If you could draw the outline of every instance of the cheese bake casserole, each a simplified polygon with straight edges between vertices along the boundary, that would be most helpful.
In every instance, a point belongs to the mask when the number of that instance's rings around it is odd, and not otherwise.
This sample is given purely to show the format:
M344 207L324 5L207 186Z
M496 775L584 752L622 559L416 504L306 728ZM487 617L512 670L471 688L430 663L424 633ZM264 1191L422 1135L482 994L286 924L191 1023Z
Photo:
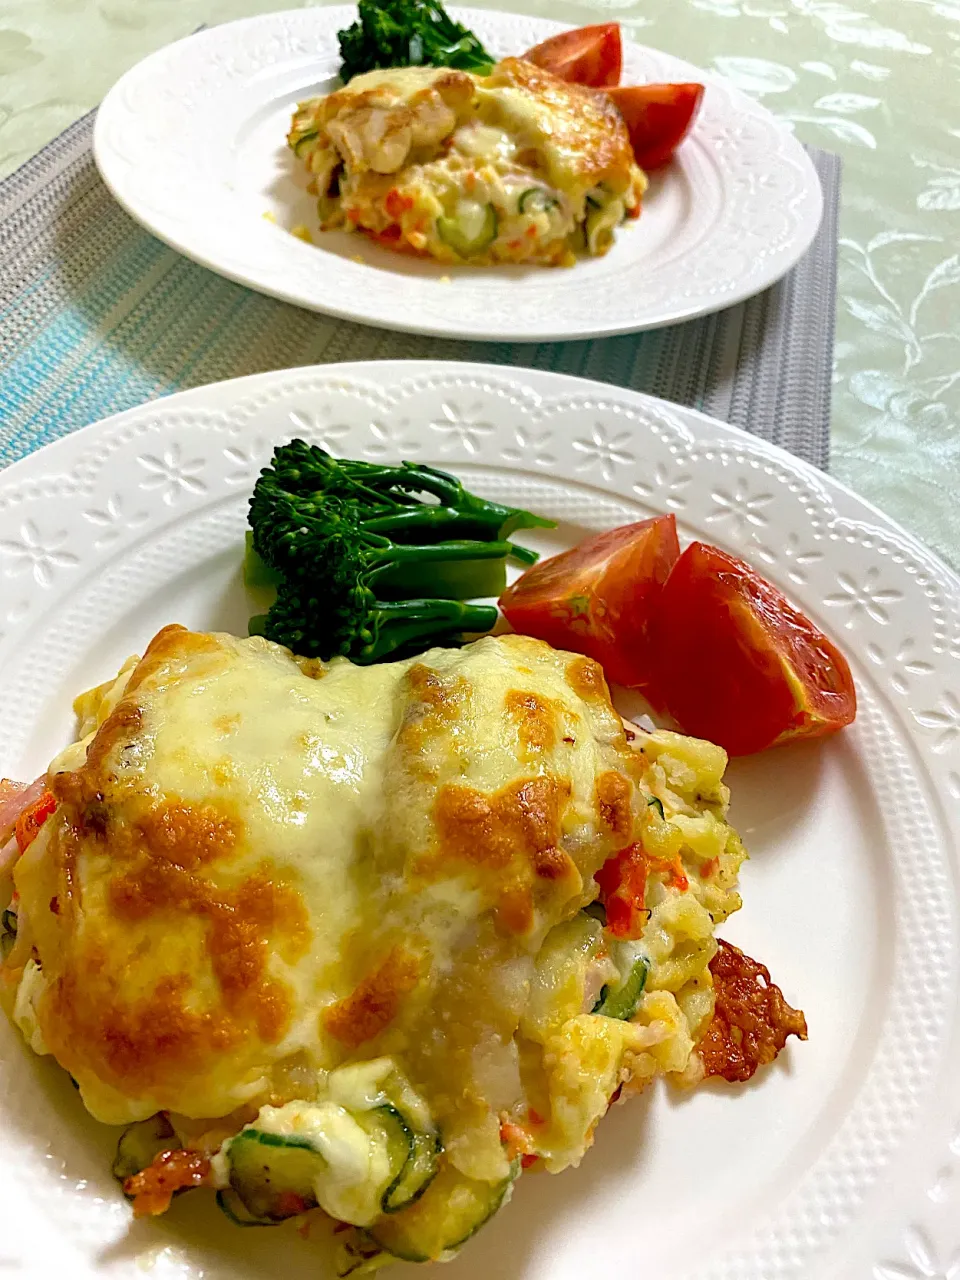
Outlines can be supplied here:
M162 1213L177 1190L213 1185L223 1209L238 1222L268 1226L310 1210L353 1228L343 1238L353 1266L447 1257L500 1207L521 1169L534 1162L555 1173L579 1162L611 1101L661 1074L690 1083L714 1070L696 1046L718 1058L740 1013L714 990L715 927L741 904L734 886L745 851L727 821L722 749L661 730L629 741L596 662L514 634L372 667L297 658L271 642L168 628L113 681L78 699L81 738L51 764L49 812L16 864L16 937L0 972L7 1008L37 1053L52 1053L74 1078L89 1112L108 1124L128 1124L114 1167L138 1213ZM619 937L602 904L613 858L640 876L641 929ZM732 1037L743 1054L758 1018ZM754 1051L768 1062L783 1037Z
M353 228L392 248L428 256L447 263L528 263L570 265L579 249L598 256L610 249L615 229L626 217L638 217L646 180L634 161L628 134L617 109L605 94L567 83L521 59L506 58L485 78L449 68L414 67L374 71L355 77L345 88L298 106L287 142L308 168L318 195L322 229Z

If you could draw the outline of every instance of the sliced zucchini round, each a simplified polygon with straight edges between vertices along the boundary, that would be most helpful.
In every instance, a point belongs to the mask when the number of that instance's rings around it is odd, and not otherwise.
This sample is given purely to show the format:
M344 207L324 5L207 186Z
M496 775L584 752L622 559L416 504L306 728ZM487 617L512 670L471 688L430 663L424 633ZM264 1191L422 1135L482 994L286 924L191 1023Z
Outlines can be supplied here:
M443 1260L470 1238L504 1203L520 1168L519 1161L515 1161L509 1177L495 1184L467 1178L447 1162L442 1162L438 1172L416 1201L407 1205L403 1210L378 1219L367 1231L372 1240L392 1256L405 1261L420 1262Z
M518 201L518 213L529 215L547 211L559 206L560 201L554 194L544 187L532 187L524 190L520 195Z
M416 1202L424 1193L437 1175L442 1145L437 1134L416 1130L411 1132L411 1147L406 1161L395 1179L387 1189L381 1201L381 1207L384 1213L393 1214Z
M591 1012L619 1020L628 1020L636 1013L644 989L649 966L643 957L636 957L625 979L619 986L608 985L601 988L600 997Z
M290 143L292 149L297 156L301 156L301 151L304 145L317 139L318 135L318 129L313 129L305 132Z
M282 1219L276 1218L258 1218L251 1214L238 1194L231 1186L217 1192L216 1200L218 1206L225 1215L236 1225L244 1227L273 1227L281 1225Z
M313 1131L276 1132L255 1126L243 1130L226 1147L230 1184L249 1216L258 1221L280 1221L320 1204L332 1215L363 1226L379 1213L399 1210L422 1192L436 1170L436 1137L414 1131L398 1108L387 1102L368 1109L339 1113L343 1120L329 1130L321 1120ZM357 1180L357 1142L370 1153L373 1161L368 1177Z
M437 220L437 232L441 239L461 257L468 258L483 251L496 239L499 227L499 220L494 204L487 204L479 213L478 218L468 217L464 213L453 217L440 216Z
M244 1130L230 1142L228 1150L230 1186L248 1216L256 1222L279 1222L317 1205L315 1188L316 1178L322 1177L327 1167L324 1159L307 1140L263 1132L253 1128ZM222 1205L228 1216L234 1216ZM242 1225L254 1225L249 1220Z
M126 1128L119 1138L115 1158L112 1165L113 1176L121 1183L147 1168L159 1154L165 1151L179 1149L182 1145L167 1117L161 1112L145 1120L133 1123Z

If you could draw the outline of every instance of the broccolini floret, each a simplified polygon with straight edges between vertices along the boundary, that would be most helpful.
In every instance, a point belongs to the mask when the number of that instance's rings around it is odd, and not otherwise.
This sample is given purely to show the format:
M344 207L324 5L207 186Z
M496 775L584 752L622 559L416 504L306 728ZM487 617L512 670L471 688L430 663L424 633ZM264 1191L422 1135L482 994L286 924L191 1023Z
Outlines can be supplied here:
M456 478L430 467L406 462L392 467L334 458L321 448L295 440L276 449L271 465L262 471L251 497L247 584L272 587L277 594L267 613L251 620L251 629L303 655L328 659L339 654L364 664L439 644L459 643L464 633L487 632L497 620L495 607L464 602L502 592L508 556L530 564L536 555L507 541L516 529L551 525L540 517L472 495Z
M357 74L380 68L428 65L452 67L482 75L489 74L495 60L471 31L453 20L437 0L359 0L357 22L338 33L342 63L340 70L341 79L346 83Z

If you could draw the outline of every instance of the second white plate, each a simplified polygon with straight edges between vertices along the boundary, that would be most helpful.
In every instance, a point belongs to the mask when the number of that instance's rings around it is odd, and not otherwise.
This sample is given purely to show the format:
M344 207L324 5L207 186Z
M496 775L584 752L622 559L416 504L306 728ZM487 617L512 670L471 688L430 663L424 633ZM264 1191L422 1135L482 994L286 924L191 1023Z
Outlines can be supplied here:
M201 32L156 52L128 72L107 95L98 114L93 146L102 177L120 203L156 236L197 262L252 288L314 310L397 330L483 340L538 341L586 338L655 328L731 306L776 281L804 254L819 225L823 201L815 170L799 143L765 109L721 80L671 55L626 43L622 82L705 81L708 87L695 129L667 170L654 174L639 222L621 227L611 253L564 270L538 267L455 268L394 254L355 235L318 232L315 202L285 139L295 102L334 88L339 62L337 31L355 20L356 8L344 5L263 15ZM453 10L497 56L516 55L564 27L560 23L496 12ZM313 244L289 233L298 224L312 230Z

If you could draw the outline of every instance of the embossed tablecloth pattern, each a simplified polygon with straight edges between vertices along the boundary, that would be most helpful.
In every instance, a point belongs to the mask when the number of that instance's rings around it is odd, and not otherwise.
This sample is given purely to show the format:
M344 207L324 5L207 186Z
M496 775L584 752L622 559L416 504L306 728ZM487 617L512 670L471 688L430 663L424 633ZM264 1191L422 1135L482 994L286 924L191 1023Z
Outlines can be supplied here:
M574 22L616 17L635 38L715 69L761 99L805 141L841 152L845 165L831 470L960 565L960 239L960 0L606 0L567 4L544 0L505 0L498 5ZM0 175L10 171L100 99L118 75L147 52L204 24L295 5L274 0L0 0Z

